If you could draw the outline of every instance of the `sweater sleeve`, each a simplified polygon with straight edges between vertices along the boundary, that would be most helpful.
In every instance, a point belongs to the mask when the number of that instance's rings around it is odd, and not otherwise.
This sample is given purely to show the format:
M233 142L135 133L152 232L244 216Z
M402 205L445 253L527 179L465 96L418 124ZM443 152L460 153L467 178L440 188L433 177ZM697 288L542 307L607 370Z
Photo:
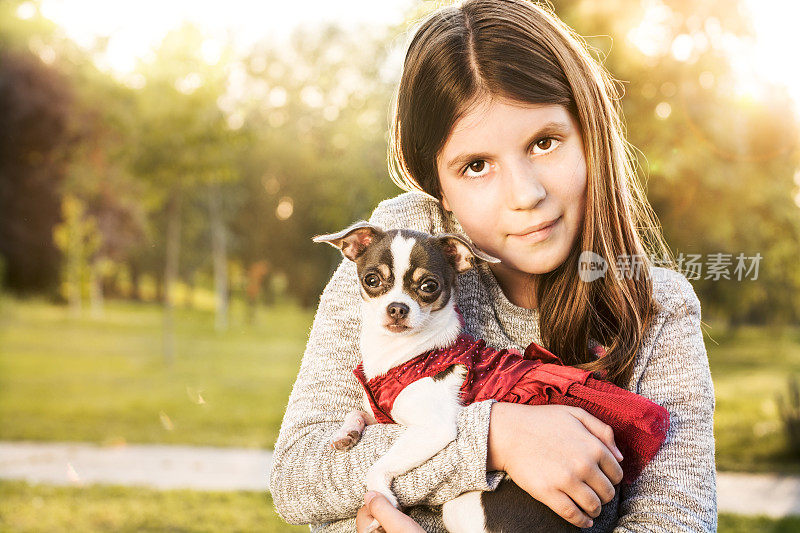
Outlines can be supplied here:
M662 280L654 282L666 287L661 298L662 309L643 345L653 347L643 362L637 393L663 406L670 413L670 425L666 439L657 455L647 466L634 484L622 490L618 524L614 533L665 531L674 532L713 532L717 530L717 512L714 427L715 396L700 321L700 303L691 285L682 274L658 268Z
M351 261L343 260L322 294L296 381L293 387L274 451L269 484L277 511L286 522L320 524L354 517L363 500L366 470L388 449L403 430L400 425L378 424L367 427L360 442L348 452L332 450L328 440L349 411L361 408L361 387L351 371L360 359L358 344L361 323L360 298L355 266ZM491 400L473 404L463 409L458 420L457 438L427 462L395 479L392 488L402 506L440 505L467 490L492 490L499 480L499 475L486 473L486 452ZM419 226L423 214L410 212L407 206L396 209L381 203L370 220L387 228ZM334 524L330 524L332 530L342 529Z

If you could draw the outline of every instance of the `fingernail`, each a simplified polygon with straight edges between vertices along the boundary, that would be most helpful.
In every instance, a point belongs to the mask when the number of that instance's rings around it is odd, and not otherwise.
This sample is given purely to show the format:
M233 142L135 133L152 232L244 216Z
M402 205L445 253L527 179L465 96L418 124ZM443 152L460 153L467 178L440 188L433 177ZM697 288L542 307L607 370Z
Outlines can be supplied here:
M586 527L592 527L593 525L593 520L589 519L588 522L588 526Z
M617 458L617 459L621 461L623 458L623 456L618 448L615 445L615 454Z
M367 505L375 498L376 494L375 492L371 491L370 491L365 494L364 499L365 504L367 504Z

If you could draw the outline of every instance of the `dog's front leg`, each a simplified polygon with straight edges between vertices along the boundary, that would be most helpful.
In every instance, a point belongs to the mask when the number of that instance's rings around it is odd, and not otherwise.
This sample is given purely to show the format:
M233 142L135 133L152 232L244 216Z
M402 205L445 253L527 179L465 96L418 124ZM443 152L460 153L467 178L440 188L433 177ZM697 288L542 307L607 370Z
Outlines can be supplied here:
M398 507L397 500L391 491L391 483L394 478L420 465L440 451L450 442L456 438L457 428L454 424L409 426L382 457L368 470L366 477L367 490L376 491L384 495L394 507Z
M457 417L462 407L458 398L458 389L464 378L465 369L459 365L453 369L457 372L447 372L436 378L423 378L406 387L396 398L391 413L392 417L406 428L389 449L368 471L366 481L368 490L374 490L383 494L397 508L397 501L391 491L391 483L394 478L418 466L446 447L457 436Z
M345 419L341 427L332 436L330 442L331 446L337 450L344 451L348 450L357 444L361 437L367 421L372 418L367 412L360 411L352 411L346 415Z
M342 451L347 451L357 444L360 440L366 425L376 424L377 422L366 394L362 395L362 403L363 409L359 411L355 410L348 413L341 427L335 432L330 441L331 446L337 450Z

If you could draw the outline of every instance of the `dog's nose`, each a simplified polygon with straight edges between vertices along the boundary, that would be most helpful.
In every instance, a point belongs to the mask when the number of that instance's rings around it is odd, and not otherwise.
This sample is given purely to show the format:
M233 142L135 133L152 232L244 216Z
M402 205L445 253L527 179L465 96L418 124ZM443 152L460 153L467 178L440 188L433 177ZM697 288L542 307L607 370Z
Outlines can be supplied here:
M397 302L392 302L394 303L389 304L387 308L388 315L393 319L397 320L402 319L409 315L410 308L405 304Z

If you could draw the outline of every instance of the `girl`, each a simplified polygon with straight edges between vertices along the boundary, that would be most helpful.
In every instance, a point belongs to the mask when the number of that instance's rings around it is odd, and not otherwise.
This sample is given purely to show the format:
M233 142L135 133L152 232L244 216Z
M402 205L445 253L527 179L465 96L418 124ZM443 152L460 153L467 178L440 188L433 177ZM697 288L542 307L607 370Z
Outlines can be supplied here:
M531 406L486 401L469 405L460 413L457 438L432 459L394 480L392 489L403 507L425 531L444 531L438 506L466 491L495 489L504 471L531 495L574 524L597 531L717 531L713 425L714 392L700 326L700 304L689 282L678 271L654 266L648 256L670 257L640 186L626 144L613 79L589 53L580 38L547 9L524 0L469 0L434 12L418 28L408 48L392 121L393 178L409 192L378 204L370 221L388 228L403 227L434 233L461 233L502 263L480 266L460 276L458 302L470 333L497 348L523 349L533 340L580 369L605 370L610 380L667 408L671 425L663 447L632 486L618 487L621 459L609 427L581 409L555 405ZM270 484L277 511L289 522L314 524L313 531L356 531L355 516L363 502L365 472L403 430L397 425L368 426L360 443L348 452L335 452L328 440L348 412L360 404L360 387L351 372L359 360L359 292L354 263L343 261L324 290L275 449ZM584 270L587 257L607 270ZM596 357L596 346L605 346L605 356Z

